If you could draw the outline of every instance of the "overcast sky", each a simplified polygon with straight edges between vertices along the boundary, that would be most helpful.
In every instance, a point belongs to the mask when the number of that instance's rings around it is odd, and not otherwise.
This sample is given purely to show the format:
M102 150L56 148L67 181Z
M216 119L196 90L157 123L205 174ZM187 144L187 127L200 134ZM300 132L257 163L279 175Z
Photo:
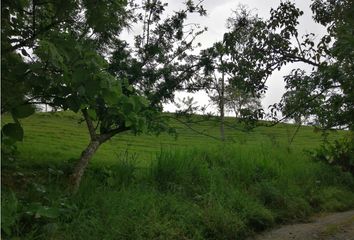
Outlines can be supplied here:
M202 49L211 46L214 42L222 40L222 36L226 30L226 19L232 15L232 10L236 9L240 4L248 7L255 14L262 18L269 18L271 8L276 8L281 1L279 0L204 0L203 4L205 9L207 10L207 17L200 17L196 15L190 17L189 22L197 23L208 28L208 31L202 34L197 41L202 43ZM284 92L284 83L282 77L290 73L291 69L299 67L305 69L310 69L310 67L305 64L292 64L284 67L279 71L274 72L267 82L268 87L268 91L262 102L264 108L268 108L269 105L278 102ZM309 6L312 1L306 0L295 0L297 7L304 11L304 15L300 19L300 24L299 28L300 36L306 33L315 33L321 36L325 31L322 27L313 21L311 11ZM165 0L168 4L168 12L180 9L183 5L184 0ZM201 92L191 95L202 105L206 104L210 101L206 94ZM173 111L176 109L174 105L170 104L165 104L165 111ZM189 94L183 93L178 93L176 97L181 98ZM133 35L135 30L137 34L141 29L133 29Z

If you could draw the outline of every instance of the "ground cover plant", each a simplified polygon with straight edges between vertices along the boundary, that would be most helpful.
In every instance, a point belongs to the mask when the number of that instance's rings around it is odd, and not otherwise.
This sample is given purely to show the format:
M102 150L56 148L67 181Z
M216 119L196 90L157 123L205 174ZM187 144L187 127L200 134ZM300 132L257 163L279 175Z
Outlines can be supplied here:
M70 112L36 114L22 122L26 133L24 142L18 145L19 154L15 158L2 162L2 232L3 238L16 237L28 239L242 239L257 232L285 222L302 221L315 212L324 211L339 211L354 207L354 179L350 174L322 162L312 160L304 150L306 146L319 144L321 136L313 132L313 127L303 127L298 134L299 139L294 141L290 147L286 145L289 128L294 131L297 126L283 125L271 129L256 129L247 135L241 131L228 129L229 136L243 136L243 141L235 142L229 141L222 145L205 137L190 134L185 126L176 122L172 123L180 133L177 138L168 135L154 136L144 135L134 142L138 138L133 135L126 135L123 140L118 138L99 151L96 157L106 160L92 162L77 194L73 196L66 191L67 187L66 180L72 166L71 158L75 158L80 152L75 146L74 142L85 145L88 140L86 128L65 119L70 117L79 120L78 115ZM218 124L211 121L199 126L199 130L208 129L211 134L219 135ZM346 132L333 133L330 139L341 138ZM118 148L120 141L130 142L131 146ZM69 133L68 129L74 130L67 137L64 133ZM151 153L146 152L146 148L153 149ZM229 117L228 121L236 120ZM159 141L166 143L161 145Z

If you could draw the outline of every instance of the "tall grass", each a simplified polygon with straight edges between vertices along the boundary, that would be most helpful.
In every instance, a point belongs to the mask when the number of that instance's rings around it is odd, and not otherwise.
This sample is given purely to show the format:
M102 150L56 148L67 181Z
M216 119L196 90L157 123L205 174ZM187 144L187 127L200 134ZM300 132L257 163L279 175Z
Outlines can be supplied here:
M11 219L5 236L17 236L27 239L241 239L280 223L305 220L310 214L320 211L339 211L354 207L354 180L352 176L319 162L311 162L304 154L297 152L289 152L285 147L262 144L255 144L251 146L246 145L210 146L186 150L160 151L150 165L143 167L136 163L136 157L127 154L111 166L91 166L83 180L80 190L75 196L67 196L63 187L56 187L61 180L53 176L49 182L47 177L41 182L36 184L43 187L46 191L23 189L19 191L8 185L3 193L3 211L10 211L17 219ZM28 209L35 202L50 209L58 209L58 214L28 214ZM16 192L12 194L11 189Z

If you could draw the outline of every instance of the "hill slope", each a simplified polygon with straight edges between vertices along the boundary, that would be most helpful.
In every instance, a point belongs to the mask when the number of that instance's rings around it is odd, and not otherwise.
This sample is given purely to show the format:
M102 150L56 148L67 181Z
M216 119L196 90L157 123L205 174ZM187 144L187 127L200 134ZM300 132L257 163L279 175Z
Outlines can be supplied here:
M25 138L23 142L18 145L22 158L29 158L35 161L61 161L65 159L78 158L81 152L88 143L88 133L84 122L80 121L80 116L71 112L59 112L55 113L38 113L28 118L22 120L25 132ZM112 140L102 145L94 158L94 162L98 160L105 162L110 162L117 158L117 154L127 150L131 153L136 153L138 158L144 161L155 157L156 153L162 149L191 148L219 144L219 141L207 136L196 133L177 121L171 120L170 124L177 130L177 137L163 133L158 136L154 135L143 135L137 136L127 133L115 136ZM246 132L233 128L236 126L234 118L227 118L226 121L228 123L225 130L228 143L239 145L260 145L270 143L274 145L289 146L289 142L296 130L296 126L289 124L280 124L274 127L259 127L250 132ZM320 133L314 133L314 128L302 126L290 147L297 151L314 148L320 144L321 138ZM190 125L199 132L204 132L212 136L219 137L219 129L218 122L212 120ZM342 131L331 133L330 139L337 138L346 133ZM5 117L4 120L9 122L9 118Z

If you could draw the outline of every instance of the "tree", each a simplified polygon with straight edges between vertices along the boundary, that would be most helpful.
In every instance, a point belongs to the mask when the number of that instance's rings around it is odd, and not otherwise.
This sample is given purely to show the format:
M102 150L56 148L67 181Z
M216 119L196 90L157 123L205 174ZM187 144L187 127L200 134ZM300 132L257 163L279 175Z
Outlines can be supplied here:
M74 191L78 189L84 171L93 155L102 144L117 134L130 130L136 134L146 130L159 131L165 127L160 115L162 102L173 97L173 93L192 77L193 71L198 65L193 63L195 58L187 52L192 48L195 36L201 34L202 30L196 32L192 28L186 36L184 23L189 13L206 14L200 3L196 4L188 0L185 9L175 12L172 16L162 19L166 5L159 1L147 1L142 5L147 14L144 35L136 37L135 49L130 48L119 36L120 31L131 23L142 19L142 14L134 13L132 9L141 9L138 5L132 4L128 6L126 1L116 1L84 2L68 1L64 6L56 1L48 1L39 4L37 1L27 2L23 5L12 6L10 1L5 7L8 11L6 39L8 45L2 46L8 55L15 55L24 66L26 79L21 80L26 87L21 96L21 100L15 104L9 104L10 108L4 107L5 111L22 106L39 103L43 103L56 107L81 113L89 131L90 141L77 163L71 176L71 184ZM25 16L17 21L24 30L13 34L14 27L11 18L16 15ZM18 76L5 80L17 87ZM4 135L12 136L10 131L3 128ZM1 61L8 62L4 55ZM20 40L15 39L17 35L22 36ZM29 36L24 33L31 32ZM32 50L32 54L26 53ZM8 72L12 72L9 67Z
M258 69L246 68L245 64L252 63L249 59L251 52L249 46L253 41L253 32L257 32L260 19L256 16L252 16L250 12L244 7L241 7L235 11L233 16L229 18L227 22L228 32L225 33L221 42L216 42L211 48L201 51L201 61L203 65L205 86L211 99L218 107L220 118L220 131L221 139L225 141L224 125L225 107L233 107L241 103L236 95L238 93L242 93L242 97L245 101L247 96L253 95L247 98L248 103L244 102L242 106L248 109L243 109L242 114L248 116L245 118L251 118L258 111L251 102L255 99L261 97L255 90L258 86L259 81L263 75L256 76ZM253 66L252 64L246 66Z
M263 25L263 30L254 35L256 40L252 45L254 50L259 52L258 63L271 71L286 64L296 62L303 62L313 67L312 71L308 73L300 69L295 69L285 77L286 91L281 102L273 107L282 111L286 118L302 115L311 117L316 125L324 129L337 128L347 128L352 130L354 124L353 67L353 56L354 49L353 34L354 19L353 21L354 2L349 0L335 1L313 0L311 7L315 21L327 28L327 34L321 37L316 44L315 35L311 33L305 35L300 38L298 32L298 18L304 13L294 5L291 1L282 2L278 8L271 10L271 17Z
M228 86L226 89L225 99L226 101L226 108L234 112L236 117L236 118L240 118L244 115L244 111L250 111L254 112L261 108L261 104L260 99L250 92L245 91L240 89L234 88L232 86Z
M2 8L2 18L4 25L2 48L2 63L5 68L2 78L5 86L14 89L20 89L15 98L3 91L2 112L11 112L15 122L5 125L2 130L6 139L23 140L23 131L18 119L29 115L35 112L27 110L34 104L43 103L71 110L75 112L81 111L86 121L90 134L91 142L83 153L73 175L74 188L77 188L84 169L89 159L101 143L107 140L113 135L130 127L121 124L116 128L104 132L97 136L92 120L102 116L102 109L97 106L102 105L117 110L117 104L124 104L126 114L129 102L133 101L133 97L123 93L123 88L128 88L128 85L118 81L105 70L108 66L102 54L105 48L110 46L123 27L127 26L133 15L126 10L127 1L106 1L94 4L90 1L67 1L63 3L56 1L42 1L14 1L4 2ZM143 99L135 97L135 108L147 105ZM105 124L112 123L113 117L112 115L101 121ZM133 129L139 129L138 125L133 127Z
M222 141L226 140L225 139L224 125L225 105L225 90L226 78L225 76L228 69L226 68L227 54L225 50L225 47L222 42L216 42L214 46L208 49L202 51L202 62L207 64L204 69L205 78L203 80L207 82L207 92L212 100L218 107L219 112L220 116L220 136Z
M298 70L294 70L292 74L287 79L287 89L297 93L292 99L291 103L298 103L301 112L308 112L315 117L316 123L324 129L334 128L347 128L354 131L354 70L353 66L354 60L354 33L352 30L354 27L354 18L353 14L354 9L354 5L353 1L331 1L331 2L315 0L311 6L314 16L315 21L327 27L327 34L323 36L310 57L316 60L315 71L309 74L303 74ZM311 92L310 97L315 99L313 100L309 99L308 104L303 108L304 104L299 102L300 95L304 92ZM296 78L301 78L300 84L296 84Z

